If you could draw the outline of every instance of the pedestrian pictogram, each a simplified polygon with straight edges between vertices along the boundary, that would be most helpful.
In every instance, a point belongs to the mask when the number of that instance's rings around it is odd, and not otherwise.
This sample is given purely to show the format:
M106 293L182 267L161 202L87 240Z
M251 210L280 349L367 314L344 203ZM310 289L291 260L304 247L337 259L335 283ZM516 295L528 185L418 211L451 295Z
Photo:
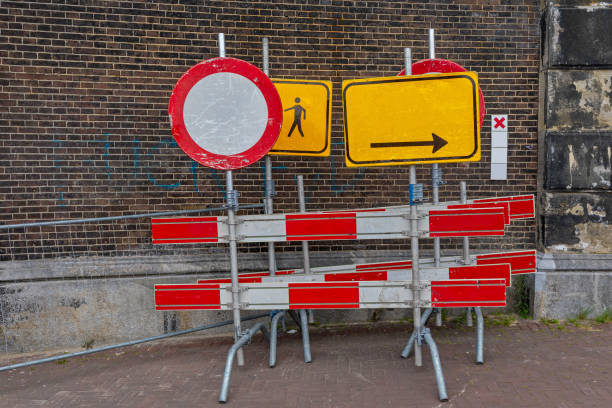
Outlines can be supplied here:
M333 85L328 81L272 79L281 98L283 109L283 121L279 137L269 154L275 155L326 156L330 154L331 91Z
M292 110L294 111L294 117L292 125L288 135L290 138L297 125L297 127L299 132L302 137L305 137L301 127L302 115L305 121L306 119L306 110L299 104L301 101L299 97L295 98L296 105L290 108L283 110L286 112Z
M495 129L501 128L499 129L505 129L506 126L504 125L505 117L493 117L495 123L494 126Z
M401 165L423 163L480 161L480 117L477 73L472 72L433 74L414 76L401 76L343 81L343 97L345 136L345 156L348 167Z

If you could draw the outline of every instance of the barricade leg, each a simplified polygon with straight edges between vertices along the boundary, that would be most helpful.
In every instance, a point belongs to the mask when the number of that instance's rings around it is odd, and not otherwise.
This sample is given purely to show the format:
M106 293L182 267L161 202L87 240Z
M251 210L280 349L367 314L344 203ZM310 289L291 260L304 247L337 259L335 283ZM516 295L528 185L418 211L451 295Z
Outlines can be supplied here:
M435 323L437 327L441 327L442 325L442 310L439 308L435 308L436 318L436 323Z
M429 347L435 374L439 396L441 402L448 401L448 398L446 390L445 382L437 346L430 333L429 328L423 328L423 338L428 346Z
M274 367L276 363L277 340L278 326L279 320L284 319L285 315L285 311L279 311L273 316L271 320L270 335L270 345L269 366Z
M401 357L408 358L413 347L416 337L417 333L414 329L406 345L401 353ZM421 327L424 327L427 322L433 310L432 308L427 308L423 313L421 317Z
M300 309L300 324L302 335L303 346L304 354L304 360L306 363L310 363L312 359L311 358L310 346L309 337L309 331L307 313L306 309Z
M466 324L468 327L472 327L473 325L472 313L472 309L471 307L467 307L466 310Z
M264 337L269 338L268 332L266 327L266 323L261 322L256 324L245 332L235 343L230 349L227 356L226 361L219 400L220 403L226 403L228 392L234 357L239 349L240 349L251 340L252 336L259 330L261 330Z
M476 314L477 322L477 332L476 355L476 364L483 364L484 362L483 354L484 342L484 321L481 309L479 306L474 308Z
M288 313L289 315L299 328L301 329L301 326L300 319L294 310L289 310Z

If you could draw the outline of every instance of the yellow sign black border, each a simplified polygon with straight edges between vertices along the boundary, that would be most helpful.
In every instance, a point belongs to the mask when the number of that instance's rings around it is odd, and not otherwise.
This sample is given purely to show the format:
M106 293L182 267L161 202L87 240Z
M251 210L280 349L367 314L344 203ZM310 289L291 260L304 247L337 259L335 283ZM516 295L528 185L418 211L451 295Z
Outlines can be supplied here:
M330 126L331 92L327 84L323 82L314 81L308 80L308 81L272 79L273 84L281 83L282 84L290 84L313 85L320 85L324 87L327 93L326 106L326 123L325 134L326 134L324 147L320 150L316 151L306 150L282 150L270 149L268 154L283 153L289 153L297 155L301 153L306 154L320 154L324 152L328 149L330 141Z
M361 81L348 84L342 91L345 146L346 160L351 162L354 166L383 165L387 163L394 165L409 164L427 162L432 163L450 161L467 161L478 153L479 149L479 142L478 138L480 122L478 112L478 87L473 79L467 75L441 76L427 76L399 77L391 79L374 79L370 81ZM458 78L467 79L472 83L472 95L474 131L474 151L466 156L451 156L447 157L398 159L384 160L356 161L350 157L349 148L347 109L346 99L348 90L352 87L363 85L369 85L385 83L437 80L441 80L460 79Z

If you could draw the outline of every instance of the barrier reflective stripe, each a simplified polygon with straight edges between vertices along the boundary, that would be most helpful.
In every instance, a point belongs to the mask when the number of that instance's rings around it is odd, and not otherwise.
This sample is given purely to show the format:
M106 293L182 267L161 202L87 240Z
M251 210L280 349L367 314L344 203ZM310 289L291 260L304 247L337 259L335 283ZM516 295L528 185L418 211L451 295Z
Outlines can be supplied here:
M218 217L186 217L184 218L166 218L152 219L152 228L153 244L168 244L191 243L214 243L219 242L218 225Z
M535 208L534 195L523 195L521 196L516 196L481 199L469 200L474 203L482 203L495 204L503 202L508 202L510 205L510 219L518 219L531 218L535 217Z
M388 275L397 270L411 269L412 262L408 260L403 261L396 261L321 267L310 268L313 275L322 275L325 281L389 280ZM511 275L517 274L536 273L536 250L529 250L475 255L476 265L488 265L509 264ZM239 275L240 283L255 282L261 282L261 277L268 277L268 272L259 272L255 273L244 273ZM442 257L440 266L451 268L469 268L472 266L457 266L462 257ZM225 278L198 279L198 283L229 283L231 279ZM301 269L276 271L276 276L283 276L304 273ZM429 265L433 265L433 259L422 259L420 263L423 269L427 269Z
M270 282L241 284L241 310L297 309L362 309L388 307L399 308L413 308L413 292L411 288L411 281L318 282ZM478 306L504 306L506 301L505 295L506 279L454 280L422 281L420 291L422 304L438 307ZM228 284L203 284L191 285L155 285L156 310L231 310L231 295Z
M443 210L431 210L429 213L429 237L435 237L481 236L487 236L504 235L505 218L504 210L501 206L496 208L487 208Z

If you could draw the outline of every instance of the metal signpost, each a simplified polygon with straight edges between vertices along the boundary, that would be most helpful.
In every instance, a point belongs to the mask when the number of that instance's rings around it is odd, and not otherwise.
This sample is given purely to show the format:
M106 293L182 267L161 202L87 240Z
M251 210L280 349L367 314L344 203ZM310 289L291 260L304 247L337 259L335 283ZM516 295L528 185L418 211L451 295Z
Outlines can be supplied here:
M228 236L230 255L231 286L235 341L237 345L243 335L240 317L240 295L238 281L237 245L235 211L238 207L238 193L233 187L232 170L254 163L266 154L278 137L282 119L282 105L275 87L264 73L249 63L233 58L226 58L224 36L221 32L218 37L219 47L219 58L208 60L193 66L179 79L170 97L169 110L173 135L181 149L197 162L208 167L226 171L226 197L228 216ZM242 349L237 346L238 365L245 364Z
M264 193L264 212L267 214L273 214L273 198L275 194L274 182L272 176L272 164L270 156L266 154L265 159L265 170ZM264 74L269 77L269 41L267 37L262 38L262 51L263 61L262 66ZM268 252L269 274L273 277L277 269L274 243L270 242L268 245Z

